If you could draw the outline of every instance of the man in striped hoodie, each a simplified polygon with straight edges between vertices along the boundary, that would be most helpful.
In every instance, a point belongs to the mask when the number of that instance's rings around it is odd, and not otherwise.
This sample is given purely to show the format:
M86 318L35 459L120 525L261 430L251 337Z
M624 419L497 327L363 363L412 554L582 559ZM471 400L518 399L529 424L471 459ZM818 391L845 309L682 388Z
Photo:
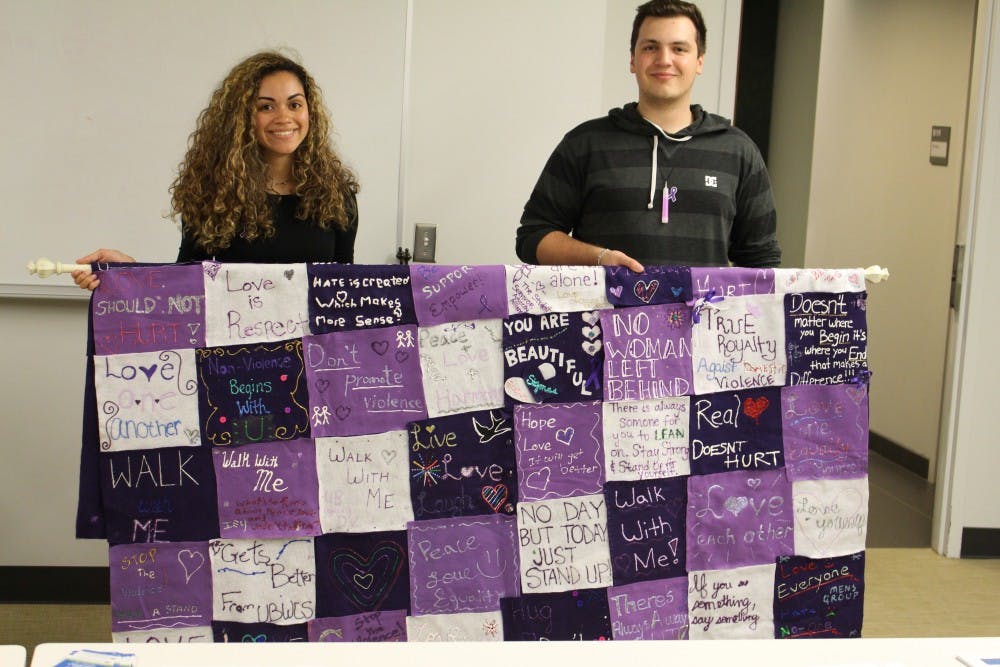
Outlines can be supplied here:
M517 255L526 263L624 266L641 273L644 263L713 266L773 267L779 264L782 255L775 236L776 218L769 179L762 157L751 139L727 120L690 103L693 84L703 67L706 30L702 16L695 4L673 0L650 0L638 8L632 29L630 69L636 78L640 101L610 111L607 116L585 122L569 132L552 153L524 209L516 241Z

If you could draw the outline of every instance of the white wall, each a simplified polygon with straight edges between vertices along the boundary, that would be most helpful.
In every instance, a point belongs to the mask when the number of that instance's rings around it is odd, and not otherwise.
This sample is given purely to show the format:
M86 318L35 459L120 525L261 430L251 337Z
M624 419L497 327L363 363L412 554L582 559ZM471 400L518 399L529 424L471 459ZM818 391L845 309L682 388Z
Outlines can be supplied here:
M394 236L406 0L299 0L289 5L261 0L134 2L130 0L40 0L36 2L4 2L0 30L0 87L19 102L8 107L0 130L0 196L8 221L0 246L0 294L22 286L33 290L38 283L23 270L26 262L41 255L68 262L100 246L118 247L145 261L174 261L179 243L178 229L166 216L170 210L168 187L182 158L197 115L224 74L246 55L267 48L286 48L299 56L323 89L332 116L338 147L346 162L360 173L363 187L359 200L362 223L370 233L359 236L356 252L360 260L383 263L396 249L384 232Z
M996 332L1000 327L1000 314L996 289L997 257L1000 252L1000 192L996 189L1000 180L1000 4L995 0L982 0L980 4L976 67L973 75L972 100L975 105L970 111L967 205L963 207L963 231L959 239L969 247L964 277L965 293L958 314L955 387L949 398L951 418L945 429L946 435L941 467L942 474L935 527L935 548L950 556L959 556L963 528L1000 528L1000 504L997 491L997 472L1000 468L1000 454L996 434L996 378L1000 376L1000 361L996 353Z
M823 3L811 157L793 154L790 159L807 161L799 167L809 171L808 220L803 264L807 266L865 266L877 264L890 268L892 280L870 288L869 361L875 374L871 391L871 429L928 459L933 477L937 452L947 330L951 264L958 208L968 76L976 0L837 0ZM928 159L931 125L951 125L953 139L948 167L932 166ZM780 163L775 187L783 196L802 191L802 173L784 181L780 175L794 169L792 162ZM774 106L774 124L802 123L809 108ZM799 93L809 95L809 76ZM779 225L790 224L779 208ZM778 56L799 59L798 51ZM924 381L912 381L917 373Z
M413 223L437 224L437 262L443 264L482 264L515 263L514 239L521 212L544 162L564 132L599 113L605 10L604 0L506 0L497 4L448 0L414 0L414 14L403 245L413 248Z
M513 0L499 4L463 0L414 0L410 112L403 243L411 247L413 222L438 223L440 263L495 263L513 261L514 234L521 210L549 153L569 128L634 98L634 87L627 75L627 45L636 0ZM106 543L74 540L86 321L84 300L0 299L0 339L6 343L0 399L5 458L0 470L0 565L106 565ZM336 21L307 21L319 11L343 11L357 1L366 14L379 8L405 16L403 1L324 0L304 8L302 3L248 7L246 3L202 3L188 13L212 24L237 11L265 26L270 11L288 15L294 29L265 43L243 44L236 32L215 28L225 40L237 39L233 59L279 40L295 47L305 40L351 40L358 57L320 65L301 45L303 59L323 86L340 131L341 145L362 179L361 218L357 261L382 264L396 244L399 121L371 125L363 115L339 114L334 89L342 71L354 72L358 99L395 94L402 118L403 27L394 21L380 34L360 33L349 15ZM704 0L700 3L709 24L709 54L695 97L709 109L732 115L740 2L736 0ZM45 16L65 0L37 2L31 29L45 32ZM165 201L172 167L182 158L180 147L174 160L151 176ZM132 9L115 18L115 33L129 33L125 19L145 23L141 5L128 4ZM225 67L205 65L207 80L193 85L203 101ZM21 67L58 68L43 48L24 61ZM0 36L17 34L21 26L6 13ZM181 147L193 124L181 130L164 131ZM5 172L14 173L16 156L8 151L0 156ZM73 260L76 247L54 253L54 259ZM158 204L144 216L163 225ZM393 58L398 58L398 77L384 73ZM177 111L183 123L192 124L195 111ZM112 40L96 26L92 38ZM604 70L609 58L625 69ZM174 40L172 28L158 40ZM606 49L605 34L617 36ZM93 178L91 171L80 172L80 179ZM45 150L44 135L33 137Z

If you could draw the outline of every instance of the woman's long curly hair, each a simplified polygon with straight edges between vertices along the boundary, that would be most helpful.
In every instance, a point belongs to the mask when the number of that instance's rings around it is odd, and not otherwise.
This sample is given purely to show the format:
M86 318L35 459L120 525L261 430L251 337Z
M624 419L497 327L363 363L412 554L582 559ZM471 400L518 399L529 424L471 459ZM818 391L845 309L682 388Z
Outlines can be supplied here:
M343 230L355 217L350 195L359 192L358 180L334 152L330 140L331 123L319 88L302 65L279 53L269 51L253 55L234 67L211 96L209 104L200 114L177 178L171 186L173 218L180 217L185 230L206 252L214 252L228 247L237 234L249 241L274 236L273 206L267 198L268 170L254 132L252 119L259 87L263 78L276 72L289 72L297 76L303 87L309 111L309 130L294 154L293 169L294 193L300 197L296 218L313 221L325 230L335 225Z

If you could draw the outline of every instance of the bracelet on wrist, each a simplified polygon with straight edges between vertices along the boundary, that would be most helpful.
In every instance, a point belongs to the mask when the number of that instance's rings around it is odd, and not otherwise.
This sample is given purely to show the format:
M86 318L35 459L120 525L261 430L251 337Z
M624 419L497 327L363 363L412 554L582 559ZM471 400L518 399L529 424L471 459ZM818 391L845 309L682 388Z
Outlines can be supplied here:
M603 257L611 250L608 248L603 248L598 254L595 263L595 265L601 266L602 264Z

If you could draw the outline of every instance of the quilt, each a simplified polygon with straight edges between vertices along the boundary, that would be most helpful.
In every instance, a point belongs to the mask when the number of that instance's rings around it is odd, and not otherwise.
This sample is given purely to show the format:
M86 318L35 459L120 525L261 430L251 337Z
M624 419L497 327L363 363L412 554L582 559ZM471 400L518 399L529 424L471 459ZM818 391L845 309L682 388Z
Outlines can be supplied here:
M92 297L77 534L109 541L112 629L115 641L486 641L854 637L861 636L867 518L868 365L864 270L648 267L645 273L601 267L286 264L203 264L110 266Z

